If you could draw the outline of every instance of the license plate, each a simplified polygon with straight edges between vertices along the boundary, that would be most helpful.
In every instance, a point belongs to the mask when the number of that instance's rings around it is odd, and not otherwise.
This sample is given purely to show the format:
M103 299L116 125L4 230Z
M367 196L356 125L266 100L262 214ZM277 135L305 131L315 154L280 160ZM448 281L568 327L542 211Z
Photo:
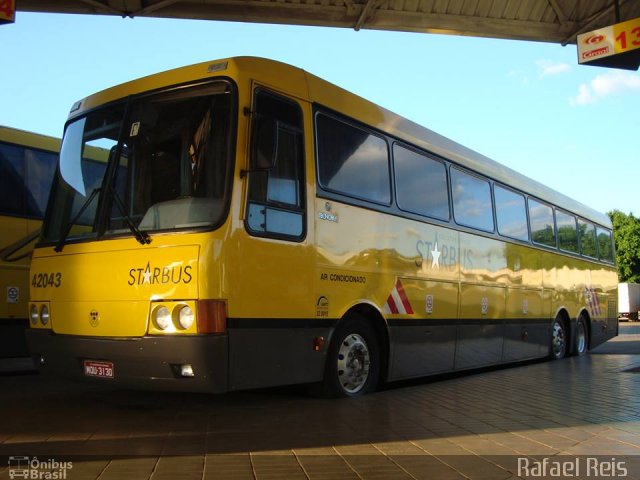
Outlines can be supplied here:
M105 378L114 378L114 367L112 362L96 361L92 361L86 360L83 363L85 377L86 376Z

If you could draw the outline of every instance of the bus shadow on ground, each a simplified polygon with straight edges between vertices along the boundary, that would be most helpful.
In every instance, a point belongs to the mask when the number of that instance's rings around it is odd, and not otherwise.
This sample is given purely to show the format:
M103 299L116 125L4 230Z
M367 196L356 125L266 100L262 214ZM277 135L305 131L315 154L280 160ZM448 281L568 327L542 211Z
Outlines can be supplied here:
M628 419L628 407L619 404L619 398L640 389L640 376L614 373L629 367L628 356L587 356L554 362L530 362L513 367L490 368L463 374L453 374L391 384L382 391L356 399L325 399L308 397L303 387L289 387L216 395L116 390L100 385L71 383L36 375L0 376L0 455L162 456L284 451L325 448L337 445L351 445L414 441L485 434L575 427L587 430L602 423ZM592 405L608 405L605 414L594 409ZM564 407L572 404L571 412Z

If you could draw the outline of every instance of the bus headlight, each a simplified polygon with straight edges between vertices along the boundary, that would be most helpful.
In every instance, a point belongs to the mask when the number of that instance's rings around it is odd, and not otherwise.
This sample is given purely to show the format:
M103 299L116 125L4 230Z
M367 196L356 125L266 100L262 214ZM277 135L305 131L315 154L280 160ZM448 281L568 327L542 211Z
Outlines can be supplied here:
M193 335L199 333L197 326L198 318L197 302L193 300L163 300L159 302L151 305L149 312L148 327L148 333L152 335Z
M171 318L171 314L168 308L164 306L160 306L155 310L154 315L154 322L160 330L167 330L172 323Z
M34 326L38 324L39 318L38 308L36 305L32 305L30 311L30 318L31 324Z
M188 329L193 325L195 318L193 310L188 306L184 305L179 311L178 316L178 322L181 328Z
M43 326L45 326L49 323L50 317L49 313L49 309L47 305L42 305L40 312L40 321Z

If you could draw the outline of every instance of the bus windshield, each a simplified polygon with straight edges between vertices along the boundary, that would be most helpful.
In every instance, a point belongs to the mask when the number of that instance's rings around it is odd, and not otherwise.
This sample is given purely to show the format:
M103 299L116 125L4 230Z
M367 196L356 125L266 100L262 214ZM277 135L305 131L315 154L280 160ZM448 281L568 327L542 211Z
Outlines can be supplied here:
M73 120L66 129L61 150L60 166L43 226L43 241L63 243L67 239L98 238L103 236L129 234L133 231L161 231L215 226L223 221L230 190L232 137L235 110L231 84L225 81L216 82L181 88L132 99L91 111L88 115Z

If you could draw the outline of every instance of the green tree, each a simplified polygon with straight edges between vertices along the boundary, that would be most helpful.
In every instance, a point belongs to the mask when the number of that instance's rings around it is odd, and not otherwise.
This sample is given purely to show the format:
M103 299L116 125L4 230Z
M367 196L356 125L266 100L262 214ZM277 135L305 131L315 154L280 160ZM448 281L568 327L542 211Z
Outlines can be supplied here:
M621 282L627 282L640 283L640 219L634 217L632 213L627 215L617 210L614 210L608 213L613 225L614 233L614 239L616 247L616 256L619 280Z

